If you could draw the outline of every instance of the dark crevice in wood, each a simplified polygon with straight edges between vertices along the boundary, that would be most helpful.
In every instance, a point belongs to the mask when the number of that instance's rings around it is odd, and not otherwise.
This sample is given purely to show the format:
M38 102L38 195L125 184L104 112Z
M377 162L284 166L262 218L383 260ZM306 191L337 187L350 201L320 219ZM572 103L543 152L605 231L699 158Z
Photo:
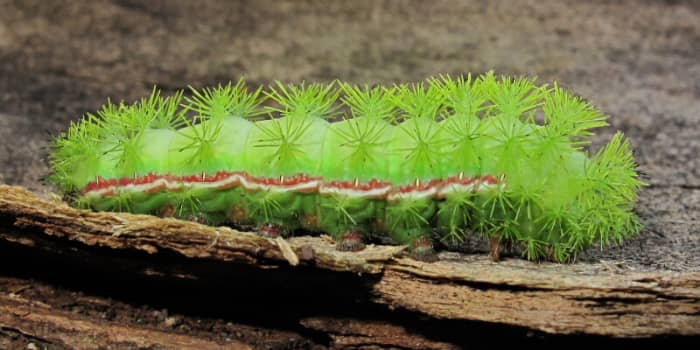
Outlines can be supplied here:
M318 344L329 346L332 342L329 332L302 326L300 320L311 318L381 322L401 325L410 333L436 341L458 344L468 344L478 337L496 340L547 337L546 333L534 331L527 328L494 323L434 319L413 311L389 308L372 302L371 284L376 283L377 277L329 271L325 273L316 269L282 267L270 269L234 263L225 263L204 259L190 259L167 253L151 256L143 252L129 251L114 251L106 248L88 247L58 239L52 246L64 246L57 250L44 250L0 241L0 275L35 279L67 289L106 298L113 298L138 307L142 305L197 317L222 318L254 326L296 332ZM367 336L361 333L342 333L343 336ZM143 274L146 270L163 272L161 274ZM61 308L70 308L71 304L62 304ZM25 261L20 266L14 262ZM191 277L182 278L183 273Z
M544 288L533 286L520 285L500 283L495 283L476 281L458 280L448 276L444 277L436 276L426 279L423 275L410 273L413 274L415 279L421 279L432 284L437 285L443 284L446 285L459 285L482 291L505 291L514 293L523 292L542 292L551 291L551 288Z

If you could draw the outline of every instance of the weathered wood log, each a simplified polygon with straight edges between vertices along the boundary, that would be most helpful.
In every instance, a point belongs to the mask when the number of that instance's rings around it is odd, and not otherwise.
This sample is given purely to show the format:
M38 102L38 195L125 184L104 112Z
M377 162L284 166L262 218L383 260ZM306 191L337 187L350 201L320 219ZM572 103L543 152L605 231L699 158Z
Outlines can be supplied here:
M638 272L614 269L605 264L575 264L531 263L517 258L494 263L487 257L444 252L435 263L420 262L402 256L403 247L374 245L359 253L336 252L328 237L296 237L285 240L272 240L224 227L211 227L179 220L121 213L96 213L72 208L58 200L45 200L20 187L0 186L0 240L38 248L51 243L40 237L45 237L116 250L142 251L151 254L174 252L184 257L264 267L287 266L311 266L313 271L325 274L355 272L371 286L366 297L374 303L384 304L394 308L414 311L436 319L492 322L528 328L549 333L564 334L581 333L622 337L645 337L659 335L700 335L700 273L656 272Z
M138 314L130 318L120 317L113 320L101 310L120 310L113 313L139 313L127 305L98 297L76 295L36 281L31 282L16 278L0 277L0 296L0 349L141 349L145 348L166 349L238 349L265 348L310 348L314 342L290 331L259 329L228 323L210 330L194 329L184 332L191 325L196 326L197 322L190 321L188 326L185 316L158 311L148 320L144 320ZM431 340L423 336L414 334L403 327L384 322L323 317L306 317L299 322L303 328L330 336L329 343L321 345L337 348L396 347L404 349L440 349L449 350L459 348L453 344ZM75 307L81 312L71 312ZM71 307L65 308L67 302Z

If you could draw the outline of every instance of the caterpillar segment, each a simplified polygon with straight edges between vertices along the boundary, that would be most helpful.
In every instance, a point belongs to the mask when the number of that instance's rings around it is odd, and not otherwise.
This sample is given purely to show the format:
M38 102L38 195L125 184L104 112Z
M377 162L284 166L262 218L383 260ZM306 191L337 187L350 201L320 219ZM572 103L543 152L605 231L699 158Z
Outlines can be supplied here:
M590 157L586 149L594 129L607 125L603 114L587 102L558 87L538 86L529 78L498 77L489 72L476 78L439 76L420 83L387 87L358 87L343 83L286 85L278 83L267 89L249 90L243 80L225 85L162 97L158 91L132 105L107 103L96 115L89 114L55 139L51 179L63 193L77 194L76 206L103 211L126 211L192 220L212 225L230 224L254 228L263 236L272 238L305 232L330 234L336 241L338 251L361 251L366 243L378 241L408 245L415 259L434 260L436 246L458 247L468 235L481 235L492 242L491 256L498 257L502 243L515 246L529 260L569 261L587 247L619 243L642 229L633 211L639 188L645 184L639 180L628 140L617 132L608 145Z

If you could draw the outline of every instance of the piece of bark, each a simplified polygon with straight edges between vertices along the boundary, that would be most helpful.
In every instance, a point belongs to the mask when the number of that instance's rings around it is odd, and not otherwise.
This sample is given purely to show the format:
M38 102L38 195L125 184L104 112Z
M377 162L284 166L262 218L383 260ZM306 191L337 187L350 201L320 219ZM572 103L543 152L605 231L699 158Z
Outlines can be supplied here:
M36 342L52 349L77 349L140 348L189 349L205 350L222 349L253 349L246 344L233 340L225 342L217 342L181 334L131 325L126 326L114 322L93 320L71 314L67 312L54 309L46 304L25 299L14 294L0 295L0 328L5 332L11 332L28 337Z
M359 348L373 346L389 347L394 347L406 349L426 349L447 350L460 349L456 345L445 342L433 341L429 340L424 337L413 334L402 327L382 322L371 321L357 322L356 320L338 319L327 317L318 317L301 320L301 324L308 328L327 333L331 335L335 347L344 348Z
M441 253L439 262L425 263L401 257L403 247L371 246L359 253L337 252L330 241L321 237L295 237L286 241L287 245L251 234L223 227L211 227L184 221L120 213L95 213L72 208L59 201L46 201L19 187L0 186L0 215L6 222L0 224L0 239L24 245L40 245L51 244L37 239L36 235L48 235L89 245L121 250L138 250L156 254L161 251L172 251L187 257L266 266L289 266L291 251L297 256L299 266L315 266L317 271L358 272L372 285L366 297L373 302L396 308L415 311L436 319L495 322L559 334L583 333L624 337L644 337L658 335L700 335L700 273L618 271L604 264L573 264L533 263L518 259L510 259L496 263L484 256Z
M151 310L110 299L79 294L36 281L28 281L16 278L0 277L0 315L0 349L101 349L105 348L134 349L152 348L157 349L220 349L255 348L276 349L335 348L339 349L376 348L427 349L452 350L460 347L449 342L432 340L405 327L382 320L370 320L328 316L302 317L298 321L301 332L287 331L269 326L263 328L214 319L205 320L163 310ZM326 337L313 337L314 332Z
M154 253L161 249L171 250L191 258L209 258L225 261L238 261L253 264L264 264L268 261L288 261L295 265L297 258L312 263L319 267L339 271L374 273L380 272L385 261L405 248L401 246L382 246L370 245L362 252L337 252L332 242L321 237L295 237L288 240L290 251L281 249L277 241L265 238L250 232L243 232L227 227L214 227L176 219L124 213L108 213L77 210L59 201L50 202L41 199L32 193L19 187L0 185L0 214L11 215L17 228L38 229L49 235L68 238L89 245L97 245L117 249L129 248ZM292 251L298 257L289 257Z

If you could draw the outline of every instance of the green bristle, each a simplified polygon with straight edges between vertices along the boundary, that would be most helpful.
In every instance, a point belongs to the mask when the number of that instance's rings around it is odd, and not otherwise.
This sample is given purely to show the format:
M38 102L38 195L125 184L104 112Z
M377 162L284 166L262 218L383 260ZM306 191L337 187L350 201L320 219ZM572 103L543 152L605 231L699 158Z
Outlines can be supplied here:
M471 73L465 77L461 76L455 79L449 76L443 75L429 80L430 84L444 96L444 103L448 110L450 115L463 118L467 121L477 119L482 111L487 110L490 106L486 105L487 98L482 91L481 81L476 79L472 79Z
M416 239L427 235L430 231L430 223L429 219L437 212L437 207L435 202L429 199L420 199L409 201L401 201L386 206L386 217L388 230L393 239L403 244L411 243Z
M586 169L586 175L588 180L594 188L596 192L600 192L606 195L606 198L613 199L622 204L635 202L640 187L646 185L637 178L636 165L629 141L624 136L621 132L617 132L606 146L593 156L589 165Z
M461 77L454 79L448 76L442 76L438 79L431 80L431 84L443 91L447 111L444 119L441 123L447 141L444 150L446 171L451 174L458 174L463 171L467 176L477 176L483 174L482 160L486 155L486 140L485 135L487 124L480 119L479 114L489 108L486 104L486 98L482 92L479 80L472 80L470 74L467 78Z
M242 78L235 85L229 84L211 89L207 88L200 90L190 87L193 96L185 98L186 102L185 110L197 112L193 122L186 118L181 118L187 127L180 129L177 135L172 142L171 163L172 172L180 174L191 174L197 172L201 172L209 174L224 170L234 171L243 169L241 149L245 146L247 136L253 124L246 120L256 117L265 111L258 107L263 102L261 86L253 92L249 92Z
M487 146L486 152L489 154L488 163L484 165L483 170L488 173L504 174L509 187L518 186L526 186L532 183L529 169L538 169L538 158L534 150L538 142L537 131L539 127L535 123L535 111L542 103L542 99L546 91L544 87L537 87L531 79L522 78L502 77L499 81L491 71L480 78L479 85L482 92L492 106L488 111L489 117L481 121L486 124L484 142Z
M440 235L440 241L451 246L453 246L463 242L465 237L468 233L467 230L473 223L474 219L475 201L476 193L470 191L466 192L456 192L449 195L444 202L438 204L439 208L437 214L438 228Z
M72 123L67 131L54 140L54 150L51 155L50 159L53 170L50 180L57 184L62 191L68 193L79 190L89 182L93 180L99 171L101 155L99 151L100 143L100 130L97 119L92 115L88 114L86 118L77 123Z
M152 110L142 108L137 104L129 106L121 104L117 106L108 105L98 113L103 121L103 125L105 144L109 145L105 150L104 155L107 161L104 166L108 168L114 166L118 177L131 177L135 175L141 175L148 161L141 152L146 141L143 137L144 133L149 127L155 116Z
M170 142L176 134L176 130L184 125L184 111L179 108L182 100L182 91L176 92L173 96L162 97L159 90L154 87L151 95L130 106L132 118L138 118L146 125L141 135L133 135L134 143L130 146L128 142L124 144L125 149L135 147L139 150L122 153L126 156L136 153L139 164L135 175L144 175L148 173L158 173L167 172L167 163L169 156L169 151ZM123 175L130 176L128 173Z
M392 153L390 160L390 180L402 184L411 183L416 179L427 179L444 176L445 147L450 141L445 135L441 125L436 120L444 107L445 98L440 89L433 85L426 88L423 83L398 87L393 101L402 111L402 122L398 124L390 145Z
M336 103L340 93L333 83L325 85L316 83L307 85L303 82L297 86L293 85L285 85L276 80L276 86L271 87L269 92L265 92L266 95L280 105L280 107L266 107L271 112L277 112L286 117L297 117L310 118L333 119L339 112Z
M321 163L316 160L322 156L322 146L327 128L327 123L324 119L334 118L338 108L335 104L339 93L333 84L326 85L316 84L307 85L303 83L298 86L291 85L286 86L277 81L277 88L271 88L271 92L265 93L282 107L268 107L268 111L281 113L281 118L261 121L257 122L249 137L247 158L246 162L251 172L257 175L268 176L293 175L297 173L319 173Z
M341 121L330 124L329 131L324 142L323 175L338 179L351 180L355 178L362 180L368 180L374 177L386 177L387 169L385 160L388 154L387 149L392 133L393 127L389 122L393 117L394 106L391 100L391 93L383 87L370 88L366 86L364 88L352 87L343 83L342 88L346 95L341 99L352 110L353 118L345 118Z
M386 88L382 86L370 87L366 85L364 87L352 86L346 83L341 83L341 88L345 95L341 99L352 111L353 118L358 118L379 119L389 121L394 121L395 116L394 95L394 91Z
M220 121L228 117L252 118L264 113L259 107L263 100L262 91L262 86L252 92L249 92L242 78L234 85L230 82L224 86L220 85L215 88L205 88L200 90L190 87L193 96L185 98L187 105L185 106L187 110L193 111L207 120Z
M542 98L546 86L538 87L534 84L534 79L530 79L521 77L517 78L502 76L500 82L492 71L481 77L480 85L483 89L485 95L493 105L492 112L497 115L502 115L507 118L515 118L523 120L532 120L533 116L530 112L532 112L542 104Z
M441 88L432 83L427 87L422 83L415 84L403 85L396 86L393 98L395 105L402 111L403 119L420 118L427 118L435 121L440 115L445 105L445 96Z
M590 142L589 139L592 134L591 129L607 126L606 116L597 109L579 97L572 95L555 84L553 89L546 96L543 108L545 119L544 135L548 137L555 137L559 136L565 138L559 142L571 143L572 146L579 147L586 145Z
M223 124L219 122L202 121L206 118L202 116L196 116L194 122L184 119L184 123L188 126L179 130L177 136L173 141L171 154L173 158L171 162L173 168L172 172L179 175L189 175L203 173L213 173L220 169L223 162L222 155L216 152L216 142L220 137Z
M631 214L639 189L647 184L639 180L635 170L636 166L629 143L619 131L614 135L609 144L602 149L590 160L585 169L585 182L578 199L583 210L582 224L591 242L599 241L602 247L612 242L619 242L627 236L638 232L640 226L635 216Z
M183 120L184 110L180 109L183 96L183 91L177 91L174 95L166 97L160 96L160 91L154 87L151 95L147 98L142 99L139 103L137 108L141 110L144 115L153 114L146 118L150 119L149 127L155 129L176 130L184 125Z

